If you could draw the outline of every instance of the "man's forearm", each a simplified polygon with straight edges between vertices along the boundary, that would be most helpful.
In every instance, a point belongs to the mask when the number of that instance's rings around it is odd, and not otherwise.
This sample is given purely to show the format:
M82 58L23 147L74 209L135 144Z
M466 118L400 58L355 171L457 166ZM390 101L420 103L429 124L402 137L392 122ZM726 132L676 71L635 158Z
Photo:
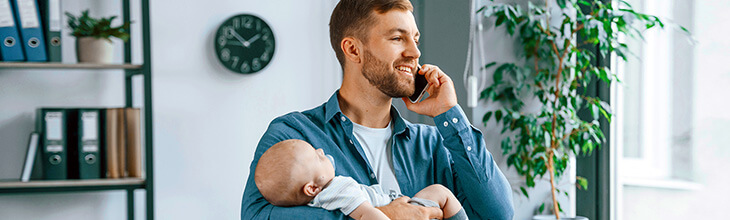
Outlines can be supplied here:
M472 127L470 123L459 106L457 106L434 118L443 139L443 144L450 152L454 163L452 168L458 178L455 181L455 188L460 191L466 199L462 202L467 212L474 216L484 219L512 219L513 212L511 187L488 151L482 135L477 129Z
M364 202L355 209L349 216L357 220L389 220L388 216L387 216L382 212L374 207L368 202L366 202L368 201Z

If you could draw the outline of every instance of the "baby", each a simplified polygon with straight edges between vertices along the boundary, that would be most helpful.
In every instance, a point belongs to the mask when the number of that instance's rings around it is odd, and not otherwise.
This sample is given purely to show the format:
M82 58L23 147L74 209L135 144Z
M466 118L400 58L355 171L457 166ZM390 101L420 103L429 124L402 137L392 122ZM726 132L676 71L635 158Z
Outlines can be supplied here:
M259 159L254 176L255 182L260 192L267 201L276 206L293 206L306 205L332 210L338 210L355 219L388 219L388 217L375 207L383 206L388 204L396 197L383 192L379 185L367 186L358 183L350 177L335 176L333 162L321 149L315 149L308 143L301 140L292 139L279 142L266 151ZM425 206L440 207L443 211L443 216L447 219L468 219L460 203L449 189L439 184L434 184L418 192L409 203Z

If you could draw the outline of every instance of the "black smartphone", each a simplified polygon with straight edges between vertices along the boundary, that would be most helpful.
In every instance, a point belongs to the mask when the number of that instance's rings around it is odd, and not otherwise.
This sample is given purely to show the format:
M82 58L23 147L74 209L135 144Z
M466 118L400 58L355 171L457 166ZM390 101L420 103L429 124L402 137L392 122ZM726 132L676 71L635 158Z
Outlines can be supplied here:
M419 66L414 74L415 84L414 82L415 88L414 93L410 96L408 97L412 104L413 103L417 103L423 96L426 92L426 90L428 86L428 82L426 79L425 75L419 74L420 70L420 66Z

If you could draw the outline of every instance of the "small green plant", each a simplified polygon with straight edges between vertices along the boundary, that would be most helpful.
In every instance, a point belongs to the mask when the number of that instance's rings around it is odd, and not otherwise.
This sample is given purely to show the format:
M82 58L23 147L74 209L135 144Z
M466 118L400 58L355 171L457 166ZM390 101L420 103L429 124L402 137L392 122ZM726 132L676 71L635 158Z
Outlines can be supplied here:
M115 37L127 42L130 36L129 31L130 23L128 22L116 27L112 27L112 21L117 18L117 16L113 16L106 18L93 18L89 16L89 11L88 9L82 12L81 16L77 17L68 12L64 13L68 16L68 25L72 30L71 36L72 35L78 38L81 37L92 37L100 39L105 39L111 41L111 37Z

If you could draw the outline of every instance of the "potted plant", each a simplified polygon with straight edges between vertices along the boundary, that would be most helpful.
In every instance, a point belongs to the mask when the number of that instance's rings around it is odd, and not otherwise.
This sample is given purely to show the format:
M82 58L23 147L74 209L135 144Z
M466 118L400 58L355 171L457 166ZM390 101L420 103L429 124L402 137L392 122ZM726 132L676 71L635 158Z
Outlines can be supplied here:
M68 18L68 25L72 31L71 35L76 37L77 56L79 62L100 63L111 63L113 56L113 45L110 37L115 37L127 42L129 38L129 21L112 28L112 23L116 16L112 16L107 18L93 18L89 16L89 9L82 12L81 16L77 17L67 12L65 13Z
M557 201L555 183L568 166L570 155L580 156L589 155L606 141L598 120L601 116L610 122L612 116L609 104L599 98L584 95L589 83L596 80L610 83L619 80L608 68L597 64L596 58L609 59L612 53L625 60L629 52L626 44L619 41L619 36L641 37L644 30L656 27L665 27L658 17L637 12L625 1L619 0L617 9L607 0L545 0L542 6L527 0L527 7L508 3L491 3L477 10L497 27L504 26L508 34L516 39L518 46L517 61L510 63L489 63L483 68L493 70L493 84L482 90L480 98L492 102L501 104L499 109L486 112L482 119L485 125L491 118L503 126L502 133L510 134L501 141L502 154L507 156L506 164L515 168L518 174L524 177L528 188L534 187L536 178L549 177L552 191L552 209L556 219L560 219L559 213L561 209ZM584 189L588 186L585 178L577 177L576 184L579 189ZM538 103L539 110L522 109L526 103ZM590 111L589 118L578 117L578 111ZM520 191L529 198L527 190L521 186ZM544 204L538 212L543 212Z

